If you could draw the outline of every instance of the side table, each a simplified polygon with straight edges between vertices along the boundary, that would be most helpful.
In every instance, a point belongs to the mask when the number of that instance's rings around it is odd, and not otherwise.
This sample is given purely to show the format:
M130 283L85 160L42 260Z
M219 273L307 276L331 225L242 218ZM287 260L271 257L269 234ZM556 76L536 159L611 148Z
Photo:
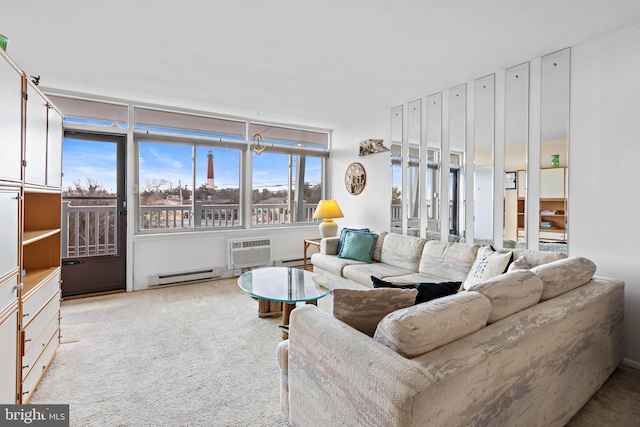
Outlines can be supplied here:
M308 271L312 271L312 266L308 266L307 259L307 250L310 246L314 246L318 248L318 250L319 250L321 243L322 238L313 238L309 239L305 239L304 241L303 260L303 269Z

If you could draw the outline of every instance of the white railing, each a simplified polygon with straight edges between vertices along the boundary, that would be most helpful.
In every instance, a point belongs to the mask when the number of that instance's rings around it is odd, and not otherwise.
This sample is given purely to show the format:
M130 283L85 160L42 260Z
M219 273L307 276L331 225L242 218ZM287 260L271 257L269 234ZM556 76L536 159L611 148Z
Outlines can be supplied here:
M70 201L63 201L62 242L62 258L91 256L112 255L117 253L118 239L117 206L70 206ZM239 226L240 208L238 204L223 204L211 205L196 201L193 216L191 205L145 205L139 207L139 226L140 230L224 227ZM253 204L251 211L251 225L275 225L289 223L290 207L285 203L280 204ZM312 218L317 204L304 204L301 216L303 222L318 221Z
M62 222L61 226L62 238L62 258L110 255L116 254L118 245L117 206L70 206L70 201L62 201Z

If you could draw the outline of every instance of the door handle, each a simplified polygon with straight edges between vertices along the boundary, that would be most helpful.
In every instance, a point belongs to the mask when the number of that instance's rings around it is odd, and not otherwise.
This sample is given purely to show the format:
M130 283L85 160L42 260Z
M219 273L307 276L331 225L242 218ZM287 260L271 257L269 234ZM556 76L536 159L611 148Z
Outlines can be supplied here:
M75 265L84 263L84 261L78 260L63 260L62 263L63 266L68 265Z

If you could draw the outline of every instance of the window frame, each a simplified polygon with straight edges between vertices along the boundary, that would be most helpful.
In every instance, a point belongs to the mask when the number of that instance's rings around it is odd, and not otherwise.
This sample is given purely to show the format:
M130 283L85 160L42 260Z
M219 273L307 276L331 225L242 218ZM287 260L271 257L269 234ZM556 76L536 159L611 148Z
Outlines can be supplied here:
M134 208L136 213L134 226L135 234L154 234L161 233L194 232L240 229L246 228L246 220L243 205L246 183L244 168L246 153L248 148L247 143L203 136L174 133L167 133L155 131L144 131L140 130L133 133L135 159L134 192ZM194 156L198 147L218 148L239 150L239 172L238 225L218 226L196 226L195 220L186 227L166 228L141 228L140 219L141 212L140 195L141 190L140 179L140 143L152 143L182 145L191 147L191 179L188 184L192 187L191 203L189 207L191 216L195 215L196 202L195 198L196 186L196 165Z
M287 173L288 179L286 192L291 195L293 182L292 176L293 172L292 159L293 156L302 157L314 157L320 159L321 163L320 181L321 189L320 201L326 198L326 180L327 160L330 154L325 150L302 147L297 147L289 145L277 145L266 146L264 153L275 154L280 154L289 156L289 164ZM256 212L256 223L253 222L254 205L258 205L253 203L253 193L254 189L253 176L255 170L253 166L253 155L261 155L250 150L251 157L250 184L247 188L250 193L249 216L249 227L261 229L272 227L297 226L303 226L317 223L317 221L311 218L307 221L294 221L291 214L287 215L287 219L280 223L273 223L269 222L260 224L257 221L257 217L258 213ZM294 201L288 198L287 211L292 212L296 211L293 205ZM300 185L297 181L295 185ZM304 180L302 184L304 187Z

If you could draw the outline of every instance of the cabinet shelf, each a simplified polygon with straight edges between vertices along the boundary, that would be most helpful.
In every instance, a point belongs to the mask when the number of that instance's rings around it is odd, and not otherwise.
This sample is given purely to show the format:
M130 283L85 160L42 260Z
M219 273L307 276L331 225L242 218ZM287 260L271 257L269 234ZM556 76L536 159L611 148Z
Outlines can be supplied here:
M49 267L45 268L42 268L26 270L26 274L22 278L23 289L22 290L23 295L28 293L31 289L35 288L38 284L42 283L55 274L59 273L61 267Z
M48 237L52 236L60 232L62 230L59 228L55 229L33 230L24 231L23 236L23 245L27 245Z

